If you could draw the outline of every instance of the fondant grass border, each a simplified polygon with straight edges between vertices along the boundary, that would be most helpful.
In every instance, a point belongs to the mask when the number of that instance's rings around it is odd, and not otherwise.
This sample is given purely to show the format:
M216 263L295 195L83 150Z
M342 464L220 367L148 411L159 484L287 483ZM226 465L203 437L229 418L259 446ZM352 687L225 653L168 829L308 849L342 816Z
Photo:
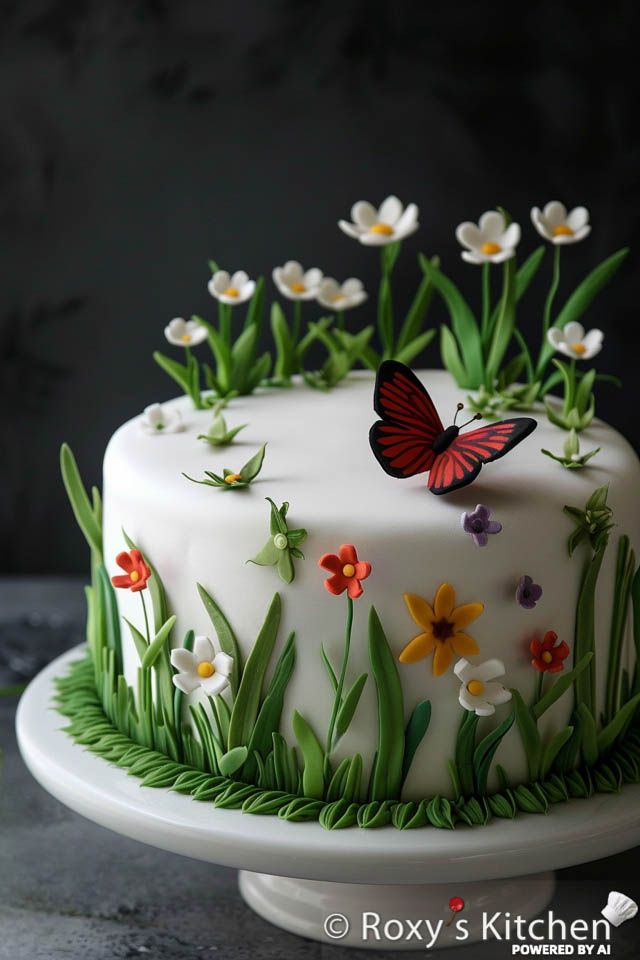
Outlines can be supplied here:
M640 727L633 726L605 759L592 767L582 767L564 774L555 774L543 781L506 788L497 793L453 800L438 796L418 801L375 801L360 803L342 799L330 802L262 788L174 761L163 754L141 745L119 731L105 713L96 691L92 660L88 656L71 664L67 676L56 678L56 709L71 721L65 730L78 744L141 780L141 786L169 789L191 796L194 800L212 802L217 808L240 809L245 813L276 816L291 821L318 821L325 829L339 829L354 826L368 828L392 825L399 830L430 826L444 829L485 824L495 817L512 819L519 813L547 814L550 805L571 799L588 798L595 793L616 793L627 783L640 783Z

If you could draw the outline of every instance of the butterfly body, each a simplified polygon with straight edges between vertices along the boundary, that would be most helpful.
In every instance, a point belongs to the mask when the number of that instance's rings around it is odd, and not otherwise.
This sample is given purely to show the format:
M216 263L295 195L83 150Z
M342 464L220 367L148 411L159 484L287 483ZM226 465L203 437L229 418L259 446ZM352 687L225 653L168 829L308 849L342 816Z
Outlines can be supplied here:
M382 363L378 371L374 400L374 409L381 419L372 425L370 432L370 443L373 453L384 470L392 476L403 479L422 473L429 472L428 485L431 492L437 495L449 493L470 483L477 477L483 464L499 459L511 450L537 427L536 420L524 417L501 421L463 433L455 423L445 428L428 391L407 366L391 359Z

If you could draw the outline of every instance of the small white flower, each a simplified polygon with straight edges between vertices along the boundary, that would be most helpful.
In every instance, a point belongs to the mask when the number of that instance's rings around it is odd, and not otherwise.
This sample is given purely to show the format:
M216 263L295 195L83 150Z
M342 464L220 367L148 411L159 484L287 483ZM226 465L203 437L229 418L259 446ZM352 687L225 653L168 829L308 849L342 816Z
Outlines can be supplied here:
M273 281L281 294L291 300L308 301L316 298L320 284L323 279L322 271L317 268L312 268L305 271L301 264L297 261L292 260L287 262L282 266L275 267L272 273Z
M377 209L368 201L358 201L351 209L352 222L344 220L338 221L338 225L344 233L365 245L382 246L402 240L415 232L419 227L418 217L419 211L415 203L411 203L404 209L403 205L397 197L389 195Z
M253 296L256 286L255 281L250 279L245 271L235 271L232 276L226 271L220 270L213 274L208 284L208 291L213 297L226 304L237 305L245 302Z
M541 210L537 207L533 207L531 211L531 219L534 227L542 237L555 245L569 244L577 242L587 237L591 231L589 223L589 211L584 207L577 207L568 212L564 204L558 201L551 201Z
M216 654L209 638L205 636L196 636L193 652L183 648L174 649L171 653L171 663L179 672L173 676L173 684L185 694L190 694L200 686L207 695L215 696L221 693L229 684L229 678L233 665L233 658L222 652Z
M179 411L169 411L157 402L146 407L140 421L142 429L147 433L152 435L156 435L164 433L173 433L182 431L184 427Z
M511 692L500 683L496 682L496 678L503 676L505 672L504 664L496 658L474 666L467 659L460 659L454 667L454 671L460 680L459 702L466 711L473 711L479 716L489 716L495 714L495 705L507 702L512 698Z
M165 329L165 336L169 343L175 346L188 347L196 346L204 341L208 335L205 327L193 321L186 321L182 318L174 318Z
M501 263L513 257L520 238L521 233L519 224L513 222L507 226L505 217L498 211L487 211L480 217L478 225L469 221L459 224L456 230L456 237L459 243L466 248L461 254L462 258L467 262L475 264L492 263Z
M318 290L317 299L320 304L326 308L341 311L355 307L364 302L368 296L361 281L355 278L350 278L340 284L333 278L325 277L322 281Z
M602 348L604 336L603 332L595 328L586 333L583 326L577 322L570 322L563 328L553 327L548 330L548 340L555 350L573 359L588 360L597 355Z

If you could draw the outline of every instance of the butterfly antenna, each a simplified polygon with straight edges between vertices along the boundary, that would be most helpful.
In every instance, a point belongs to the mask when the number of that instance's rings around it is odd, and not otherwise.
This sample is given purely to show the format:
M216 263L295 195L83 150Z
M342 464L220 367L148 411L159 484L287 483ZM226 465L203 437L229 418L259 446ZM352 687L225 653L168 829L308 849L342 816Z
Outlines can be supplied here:
M456 421L458 416L460 413L464 408L464 404L460 402L460 403L457 404L456 411L456 415L455 413L453 424L456 425Z
M467 426L471 423L477 420L482 419L482 415L480 413L476 413L472 418L460 426L460 430Z

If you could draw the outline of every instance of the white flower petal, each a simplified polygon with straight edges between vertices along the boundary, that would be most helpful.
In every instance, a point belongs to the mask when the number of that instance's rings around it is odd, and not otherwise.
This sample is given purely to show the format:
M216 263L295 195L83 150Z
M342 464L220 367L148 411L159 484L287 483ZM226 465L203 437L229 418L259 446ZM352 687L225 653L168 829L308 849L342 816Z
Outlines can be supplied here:
M591 232L591 226L588 224L577 230L576 230L572 238L572 242L578 242L587 237Z
M366 232L361 234L360 234L358 238L363 245L372 246L384 246L403 238L397 233L388 236L384 234L372 232Z
M248 274L243 270L239 270L234 272L231 278L230 286L237 288L238 290L242 290L242 289L249 280Z
M289 284L302 281L304 271L301 263L294 260L289 260L284 265L282 269L282 276L284 281Z
M357 229L354 225L344 220L339 220L338 223L339 228L347 235L354 239L359 239L361 234L361 230Z
M584 340L585 332L583 325L576 321L571 321L564 326L564 339L569 344L580 343Z
M184 673L189 673L196 670L197 662L193 653L185 648L176 648L171 651L170 661L175 668Z
M586 207L580 206L571 210L566 217L566 223L575 233L589 223L589 212Z
M458 660L454 666L454 672L462 682L469 682L467 681L473 677L473 666L465 657Z
M461 245L473 250L478 250L483 241L482 235L477 225L470 221L466 221L459 224L455 232L456 238Z
M385 199L379 208L377 217L378 221L393 226L399 221L403 213L403 204L396 196L392 195Z
M351 216L354 223L358 226L365 228L369 228L378 221L378 212L372 204L366 201L358 201L353 206L351 210Z
M320 282L318 294L327 300L331 301L343 292L341 287L334 278L326 277Z
M209 696L218 696L229 684L228 678L220 673L215 672L211 677L201 679L200 684L205 693Z
M565 335L563 330L558 327L552 327L548 330L547 337L550 344L556 349L560 349L560 345L565 343Z
M501 237L500 244L503 248L516 248L519 242L521 235L521 229L519 224L513 221L506 229Z
M174 685L185 694L190 694L200 686L199 677L197 680L194 675L184 673L174 674L172 679Z
M595 348L599 348L602 344L604 339L604 333L600 329L594 328L584 336L583 341L584 346L590 351Z
M307 288L317 288L321 281L322 281L323 275L322 271L318 268L311 268L304 273L302 281Z
M490 703L478 697L475 707L475 711L478 716L491 716L495 714L495 707Z
M482 235L483 242L499 242L499 239L504 232L506 226L504 217L499 211L491 210L483 213L479 220L479 229Z
M559 352L573 359L578 357L568 344L564 341L560 342L556 348Z
M465 685L461 685L459 692L459 702L464 709L470 712L475 712L477 698L473 697L468 691Z
M227 270L220 270L213 274L210 282L216 292L223 293L231 284L231 277Z
M221 674L224 677L228 677L232 671L233 665L233 658L229 655L223 652L219 652L213 659L213 664L216 672Z
M343 295L349 297L353 295L364 291L363 285L362 281L356 278L349 278L344 281L340 288Z
M405 237L410 235L419 228L418 218L419 214L419 209L415 203L410 203L404 211L402 215L395 224L395 231L396 237Z
M482 263L487 262L488 258L484 255L474 252L467 250L462 250L461 255L462 259L469 263L475 264L477 265Z
M213 662L215 652L212 644L210 640L207 636L199 635L195 637L194 646L194 655L197 662L206 661Z
M543 212L543 217L547 224L547 226L552 228L566 222L567 213L565 205L558 201L550 201L545 206Z
M492 704L496 705L508 702L512 699L512 693L500 683L493 681L485 684L482 696L482 698Z
M502 250L494 254L487 255L486 259L493 263L501 263L507 260L512 258L515 254L515 249L509 247Z
M145 407L144 414L151 425L157 426L158 424L162 424L164 420L163 414L162 405L158 403L154 403Z
M505 674L505 668L503 662L495 658L492 658L480 664L472 665L472 675L469 679L477 679L484 683L495 679Z

